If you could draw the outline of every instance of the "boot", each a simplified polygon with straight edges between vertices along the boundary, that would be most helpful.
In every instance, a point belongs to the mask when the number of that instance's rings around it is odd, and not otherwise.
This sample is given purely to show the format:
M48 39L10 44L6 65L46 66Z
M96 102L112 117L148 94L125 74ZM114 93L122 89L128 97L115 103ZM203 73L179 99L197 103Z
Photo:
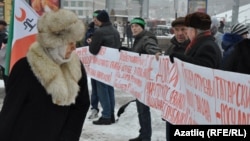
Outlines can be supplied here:
M98 125L108 125L112 124L111 118L106 118L100 117L97 121L93 121L93 124Z
M115 123L115 117L113 113L111 116L111 122L114 123Z

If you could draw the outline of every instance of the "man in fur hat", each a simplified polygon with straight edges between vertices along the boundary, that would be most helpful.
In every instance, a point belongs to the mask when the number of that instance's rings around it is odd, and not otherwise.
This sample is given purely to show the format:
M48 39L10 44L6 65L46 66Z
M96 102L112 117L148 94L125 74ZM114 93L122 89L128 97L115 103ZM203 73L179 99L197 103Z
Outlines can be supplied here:
M6 94L0 114L0 141L79 141L84 121L90 105L86 73L84 67L77 55L74 51L76 47L75 45L76 41L81 40L83 36L84 25L73 12L63 9L55 11L51 11L45 14L38 19L37 26L38 30L37 39L30 47L26 57L21 58L14 66L10 73L6 89Z

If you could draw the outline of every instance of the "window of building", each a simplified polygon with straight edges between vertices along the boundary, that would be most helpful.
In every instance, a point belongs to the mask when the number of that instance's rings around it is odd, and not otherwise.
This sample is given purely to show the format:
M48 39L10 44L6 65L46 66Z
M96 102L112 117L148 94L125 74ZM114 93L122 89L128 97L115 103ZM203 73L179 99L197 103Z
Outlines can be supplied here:
M69 6L69 2L68 1L64 1L63 4L65 6Z
M71 6L74 7L76 6L76 1L71 1Z
M83 1L78 1L78 5L79 7L83 7Z
M83 10L78 10L78 14L79 16L83 16Z

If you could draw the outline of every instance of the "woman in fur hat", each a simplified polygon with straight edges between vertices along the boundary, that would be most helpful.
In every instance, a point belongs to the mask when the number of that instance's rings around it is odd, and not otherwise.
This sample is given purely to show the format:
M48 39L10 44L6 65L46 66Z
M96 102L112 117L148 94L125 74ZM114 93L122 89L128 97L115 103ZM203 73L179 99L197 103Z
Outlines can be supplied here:
M170 58L172 62L174 57L178 58L183 61L188 62L193 64L217 69L220 67L221 59L222 59L221 54L219 47L215 41L215 39L211 33L210 28L211 23L211 19L209 15L205 13L199 12L193 12L195 13L188 14L185 18L185 24L188 28L187 31L187 35L191 42L189 44L185 50L185 53L174 53L170 54Z
M83 125L90 103L88 89L86 72L77 55L74 51L75 49L75 42L81 39L83 36L84 25L77 17L74 13L63 9L49 12L39 18L37 25L38 30L37 41L32 44L29 49L26 56L18 61L14 66L11 71L6 89L6 95L0 115L0 141L79 141Z

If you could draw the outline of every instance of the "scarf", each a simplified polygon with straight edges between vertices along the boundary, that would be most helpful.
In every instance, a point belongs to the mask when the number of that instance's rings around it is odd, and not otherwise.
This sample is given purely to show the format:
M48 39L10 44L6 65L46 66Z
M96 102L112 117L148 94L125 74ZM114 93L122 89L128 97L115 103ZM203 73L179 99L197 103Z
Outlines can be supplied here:
M190 42L185 51L185 54L190 50L199 39L206 36L210 36L211 35L211 31L210 30L206 30L208 31L205 31L199 34Z

